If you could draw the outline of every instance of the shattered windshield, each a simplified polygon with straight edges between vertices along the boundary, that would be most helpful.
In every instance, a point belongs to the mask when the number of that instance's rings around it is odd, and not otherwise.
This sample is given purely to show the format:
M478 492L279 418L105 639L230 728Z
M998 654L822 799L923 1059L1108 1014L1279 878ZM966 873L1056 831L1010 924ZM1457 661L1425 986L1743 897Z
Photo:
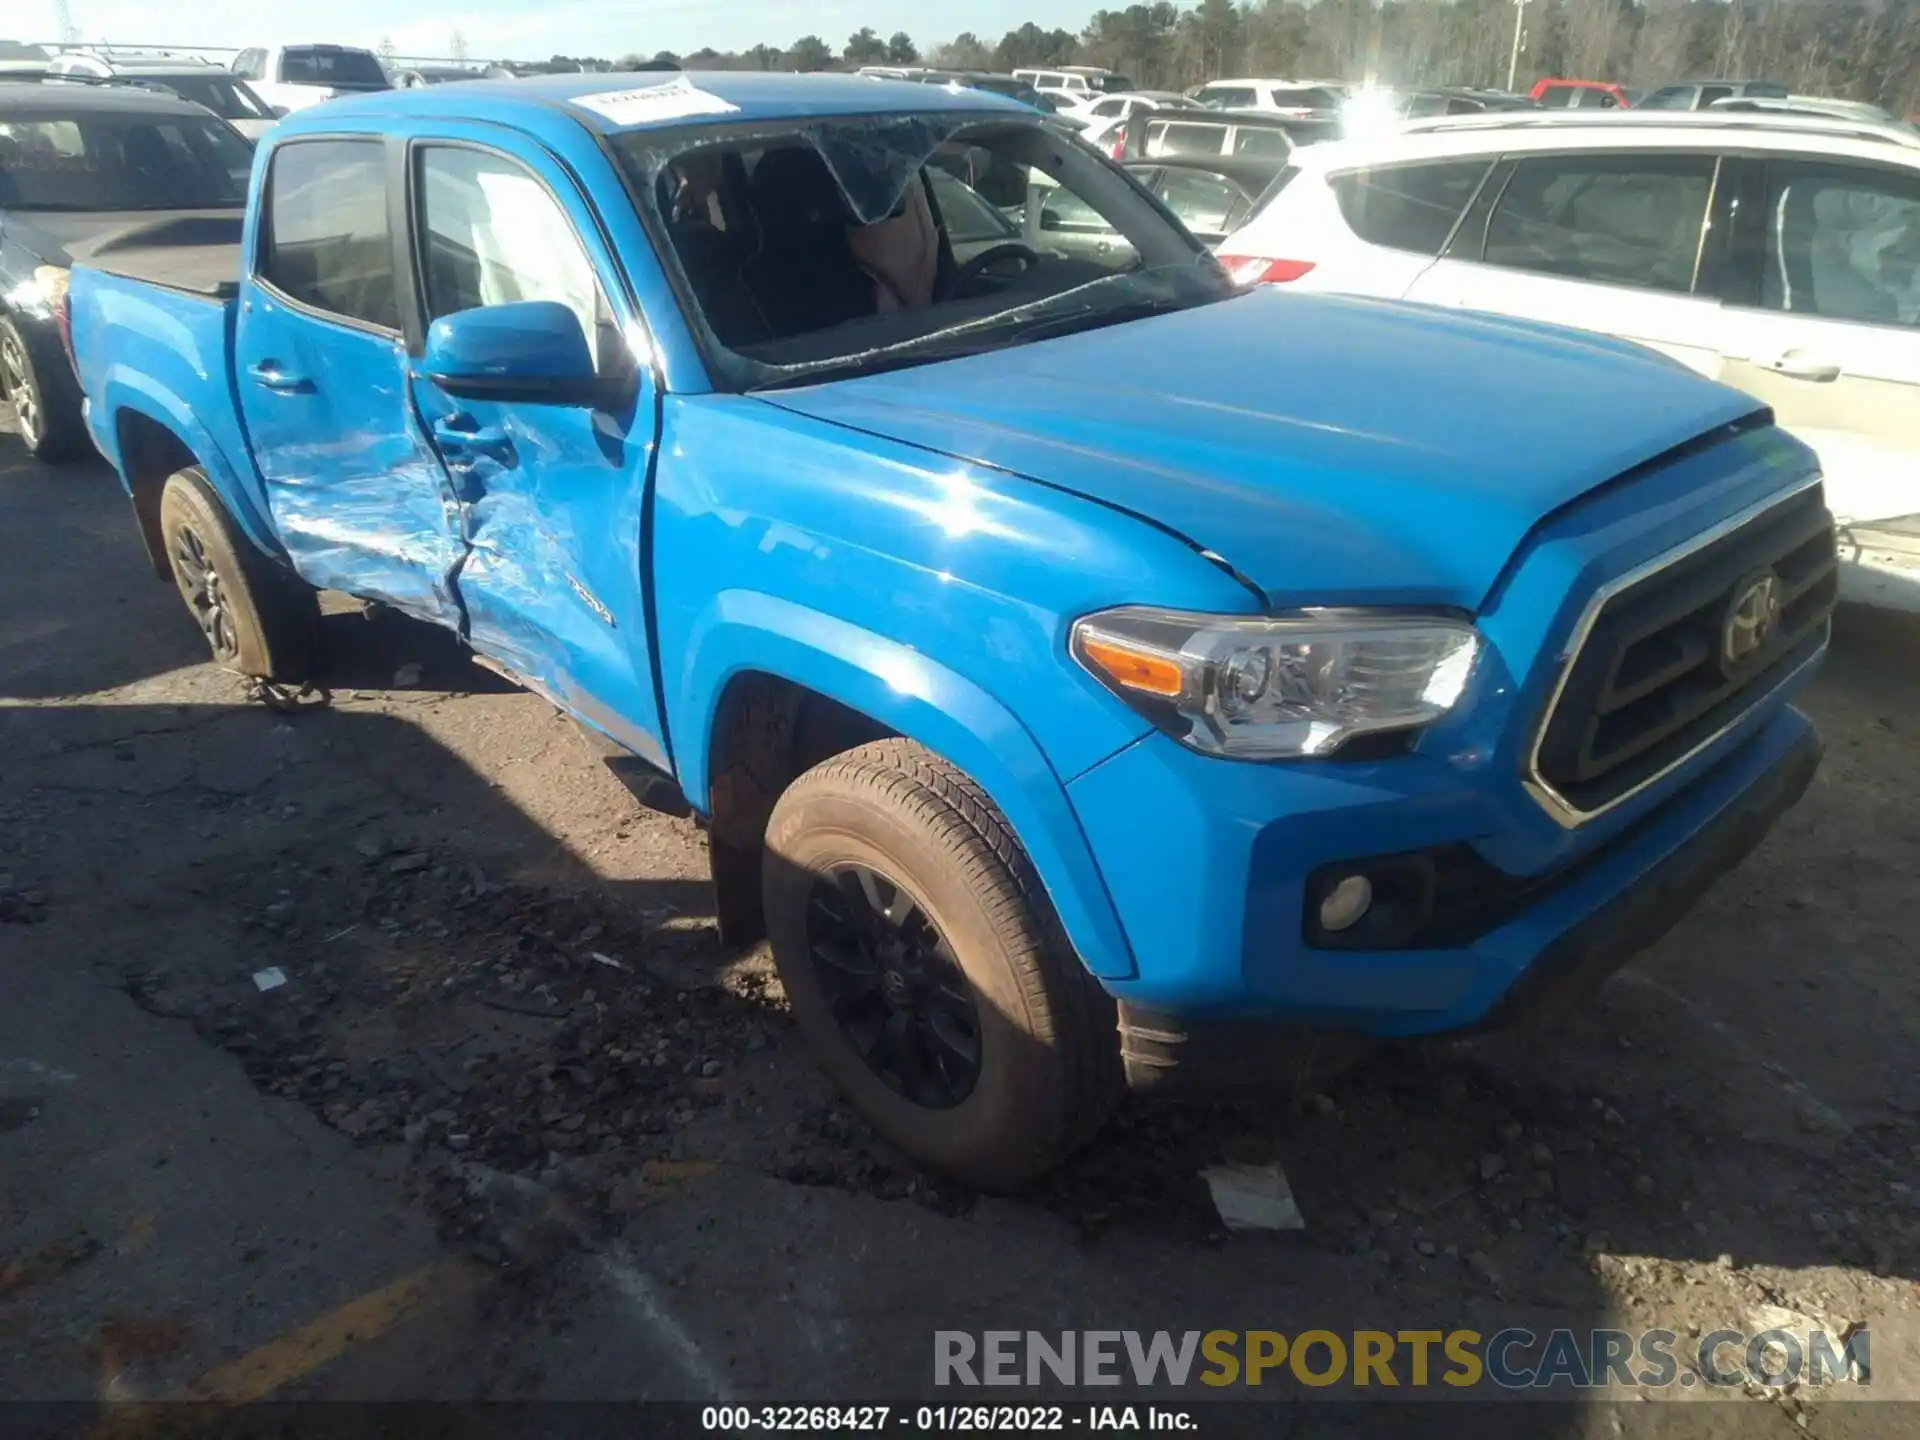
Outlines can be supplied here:
M1125 174L1039 117L966 116L949 112L631 132L616 138L650 221L666 239L688 307L721 382L738 389L805 382L996 349L1226 298L1234 288L1210 256Z

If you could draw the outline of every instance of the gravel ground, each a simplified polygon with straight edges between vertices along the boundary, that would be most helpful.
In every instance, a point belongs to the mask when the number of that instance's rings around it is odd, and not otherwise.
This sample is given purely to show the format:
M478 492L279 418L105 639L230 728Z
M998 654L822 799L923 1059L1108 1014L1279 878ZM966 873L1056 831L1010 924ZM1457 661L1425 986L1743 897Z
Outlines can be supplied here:
M167 1393L411 1263L458 1264L486 1277L485 1294L291 1377L282 1393L337 1396L815 1398L924 1394L934 1328L1343 1328L1561 1323L1713 1329L1787 1311L1829 1328L1870 1327L1876 1396L1920 1399L1920 1076L1915 1065L1920 814L1909 801L1920 703L1920 627L1874 614L1843 613L1832 661L1807 702L1831 748L1810 796L1744 868L1580 1014L1541 1031L1381 1052L1315 1095L1281 1106L1128 1107L1088 1151L1020 1200L986 1198L916 1169L838 1104L807 1061L764 953L728 958L715 945L698 827L637 809L571 724L409 621L338 605L325 622L347 668L330 706L279 714L203 663L191 622L141 563L126 506L105 468L36 469L0 438L0 997L0 1394L77 1399ZM1804 1391L1739 1393L1711 1412L1687 1406L1689 1434L1899 1433L1914 1411ZM1308 1222L1303 1234L1227 1235L1199 1174L1222 1160L1283 1164ZM90 1171L120 1155L46 1137L152 1112L128 1146L229 1142L225 1159L197 1159L193 1194L152 1194L167 1161ZM307 1236L263 1239L269 1224L224 1209L268 1175ZM180 1277L233 1265L248 1302L214 1301ZM1671 1405L1608 1409L1604 1434L1653 1433ZM130 1240L143 1216L183 1204L204 1226L158 1224L154 1250ZM1598 1412L1540 1420L1549 1434L1602 1434ZM256 1112L298 1143L250 1138Z

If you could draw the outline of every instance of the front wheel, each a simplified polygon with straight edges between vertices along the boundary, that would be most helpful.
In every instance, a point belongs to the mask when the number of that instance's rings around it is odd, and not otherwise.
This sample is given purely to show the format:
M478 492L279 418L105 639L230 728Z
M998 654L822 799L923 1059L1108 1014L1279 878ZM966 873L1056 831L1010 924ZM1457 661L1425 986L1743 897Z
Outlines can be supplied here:
M317 597L313 589L259 555L234 528L198 466L170 475L160 497L160 524L168 561L177 589L207 641L216 663L242 674L284 684L299 684L316 678L319 658Z
M799 1022L827 1073L887 1139L923 1162L987 1189L1011 1189L1041 1174L1093 1135L1122 1094L1115 1008L1073 954L1028 858L996 808L972 779L912 741L889 739L842 753L801 776L780 798L768 824L764 882L765 911L776 964Z
M38 358L26 335L12 320L0 319L0 396L13 402L16 432L29 454L36 460L49 463L73 459L85 454L90 447L81 415L77 383L63 355Z

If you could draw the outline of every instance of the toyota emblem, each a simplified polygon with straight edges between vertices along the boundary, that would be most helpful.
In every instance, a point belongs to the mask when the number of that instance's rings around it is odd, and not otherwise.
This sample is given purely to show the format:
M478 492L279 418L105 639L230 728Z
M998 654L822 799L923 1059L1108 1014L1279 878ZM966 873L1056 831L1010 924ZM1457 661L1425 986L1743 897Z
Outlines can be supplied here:
M1779 577L1769 571L1736 587L1735 598L1723 624L1721 638L1721 655L1723 668L1732 671L1745 665L1768 646L1778 625L1782 607Z

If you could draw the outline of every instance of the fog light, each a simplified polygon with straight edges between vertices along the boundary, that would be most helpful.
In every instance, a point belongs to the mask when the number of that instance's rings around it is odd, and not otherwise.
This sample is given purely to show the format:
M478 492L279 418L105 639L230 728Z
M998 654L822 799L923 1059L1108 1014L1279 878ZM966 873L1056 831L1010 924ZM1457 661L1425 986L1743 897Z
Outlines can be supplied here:
M1330 933L1345 931L1357 923L1366 915L1373 901L1373 885L1366 876L1355 874L1341 879L1328 893L1319 908L1319 922L1322 929Z

